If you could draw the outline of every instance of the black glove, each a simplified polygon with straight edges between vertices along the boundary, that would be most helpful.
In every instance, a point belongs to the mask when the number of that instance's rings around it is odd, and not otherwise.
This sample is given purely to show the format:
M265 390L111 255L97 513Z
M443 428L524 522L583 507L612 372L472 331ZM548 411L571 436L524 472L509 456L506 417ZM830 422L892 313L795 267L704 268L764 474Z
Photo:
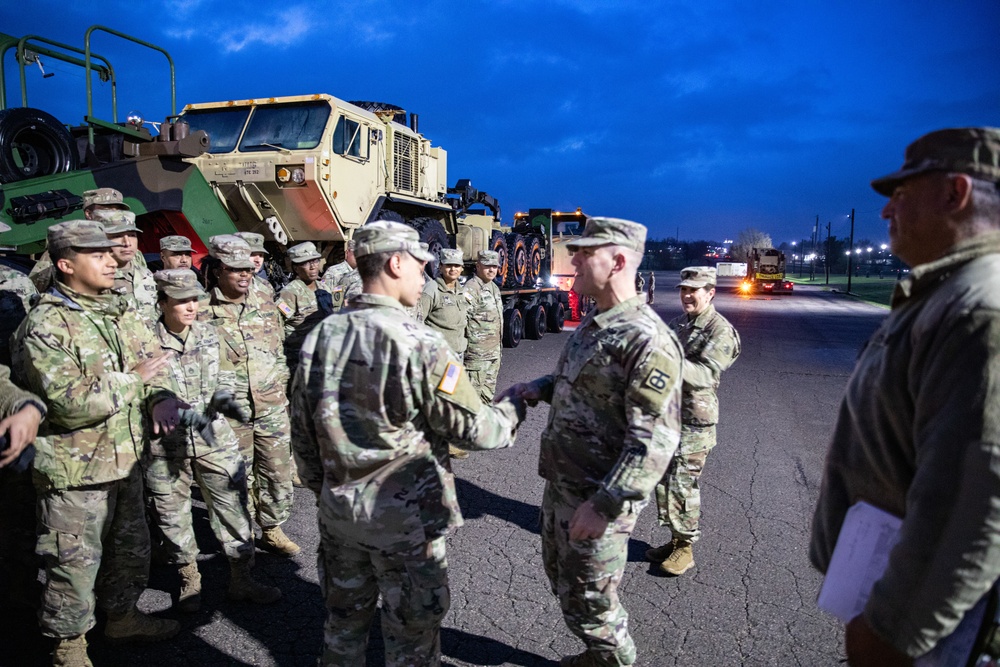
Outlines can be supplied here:
M215 446L216 442L212 428L212 420L209 416L198 413L189 408L179 410L178 414L179 420L179 425L191 428L197 431L210 446Z
M35 449L33 445L29 443L21 452L17 459L8 464L8 467L17 472L22 473L28 470L34 460L35 454ZM6 451L10 446L10 442L6 433L0 437L0 452Z
M245 424L250 421L250 417L237 403L235 399L235 394L229 390L217 390L210 401L209 408L209 413L219 413Z

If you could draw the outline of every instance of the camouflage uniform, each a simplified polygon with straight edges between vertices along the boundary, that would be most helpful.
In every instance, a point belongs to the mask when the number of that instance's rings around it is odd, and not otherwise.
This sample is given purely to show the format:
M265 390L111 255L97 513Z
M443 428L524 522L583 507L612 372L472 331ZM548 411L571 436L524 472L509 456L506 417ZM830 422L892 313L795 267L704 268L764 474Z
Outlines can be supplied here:
M141 252L137 252L127 266L116 269L115 283L112 291L124 297L129 304L136 309L147 328L151 330L158 317L156 284ZM130 231L140 232L135 224L135 215L130 211L105 212L100 218L108 235L119 234Z
M691 321L685 313L671 320L669 326L678 337L684 349L682 416L682 434L677 453L672 460L666 476L656 488L659 525L670 527L674 537L693 543L699 539L700 497L699 479L708 455L716 443L716 425L719 413L717 391L722 373L734 363L741 351L740 338L734 327L710 305Z
M219 414L211 423L215 443L207 443L197 431L190 427L178 428L167 436L152 439L145 461L145 480L171 561L177 563L195 563L198 552L192 521L191 485L196 482L206 503L211 527L227 558L238 561L249 560L253 553L252 531L247 507L246 464L240 452L236 436L226 418ZM163 374L163 384L169 387L197 413L205 413L209 401L217 390L233 389L236 374L231 370L225 373L220 370L220 347L216 328L203 322L193 322L184 340L170 333L162 319L156 324L155 334L163 351L175 353L173 359Z
M459 358L463 359L468 343L466 336L467 317L466 313L467 301L462 296L461 286L457 285L452 289L445 288L444 278L439 277L435 280L425 283L423 293L417 305L419 320L435 330L439 331ZM461 250L455 251L461 257Z
M381 295L361 294L344 314L324 320L305 340L293 390L294 440L302 481L319 496L320 549L317 566L327 609L323 665L364 665L367 636L380 594L387 667L440 664L440 624L450 605L444 537L462 522L452 475L445 468L448 438L474 450L511 446L518 419L516 406L510 401L485 407L441 335L412 320L398 301ZM372 236L372 253L396 248L423 258L414 230L399 224L379 221L357 232L359 258L367 252L365 240ZM378 235L392 235L377 244Z
M150 332L115 295L84 296L57 282L54 289L43 296L15 335L22 343L14 352L14 365L29 387L48 401L49 413L36 441L35 480L39 495L39 533L37 551L44 558L47 576L39 619L44 635L62 638L81 636L94 625L95 589L98 603L112 616L119 617L133 609L146 583L149 565L149 535L143 510L142 484L138 461L144 442L144 405L154 392L130 369L159 350ZM49 228L50 240L57 226L78 224L72 221Z
M267 278L262 268L260 272L254 274L251 285L251 292L261 301L275 301L275 290ZM250 232L238 232L233 235L245 240L250 247L252 254L260 254L269 255L268 251L264 248L264 238L261 234Z
M651 305L654 303L654 295L656 283L655 273L651 271L649 272L648 289L648 298L647 303Z
M215 287L208 307L199 313L199 319L213 324L217 329L222 349L221 368L223 372L235 374L235 396L240 406L253 420L249 425L230 420L248 469L248 487L250 491L251 513L263 528L276 527L288 520L292 504L291 455L285 388L288 373L283 360L281 316L272 301L260 302L248 296L242 303L231 302Z
M682 352L675 336L639 295L609 309L589 314L571 335L561 355L554 374L533 381L543 400L551 403L548 424L541 438L539 473L547 481L542 504L542 556L551 588L559 600L567 627L585 642L590 664L629 665L635 662L636 650L627 628L628 615L616 594L627 560L627 543L638 516L665 471L679 441ZM619 245L627 242L641 252L646 230L634 222L590 218L580 245L597 245L603 238L605 225L626 228ZM579 507L588 501L610 524L598 539L573 541L569 535L569 521Z
M466 334L468 345L465 354L465 366L471 380L476 387L483 401L490 404L493 400L501 361L501 340L503 320L503 306L499 290L493 280L486 283L477 275L473 275L464 286L464 295L467 302L467 314L468 320Z
M11 362L10 351L10 337L26 316L31 307L33 299L37 298L38 292L29 277L23 273L0 263L0 364L9 366Z
M333 295L338 288L343 292L343 300L345 304L362 293L362 283L360 275L357 270L344 261L327 269L320 281L323 287Z
M37 585L38 559L34 552L36 539L35 505L36 498L31 478L31 470L14 470L12 463L0 469L0 556L9 584L8 603L37 603L40 591L31 589ZM10 379L10 369L5 365L0 365L0 420L17 413L28 404L34 405L44 417L46 411L45 405L39 397L16 386Z
M277 310L284 316L284 340L286 363L291 374L298 363L299 351L306 336L328 313L322 311L317 297L326 290L317 280L315 284L316 289L311 289L300 278L294 278L280 293L276 301ZM289 256L292 262L297 264L321 257L312 243L306 242L289 249ZM338 290L334 297L340 301L332 304L338 311L342 305L343 290Z

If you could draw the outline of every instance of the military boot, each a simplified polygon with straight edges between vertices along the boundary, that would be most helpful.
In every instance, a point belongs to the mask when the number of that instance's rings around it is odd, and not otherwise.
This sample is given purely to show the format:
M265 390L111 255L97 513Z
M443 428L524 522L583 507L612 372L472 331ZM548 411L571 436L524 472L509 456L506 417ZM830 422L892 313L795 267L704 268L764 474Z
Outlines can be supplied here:
M84 634L76 637L71 638L57 639L53 653L53 667L93 667L92 663L89 659L87 652L87 642Z
M262 584L253 579L250 572L251 565L249 561L230 561L230 582L227 597L234 601L246 601L258 604L270 604L279 600L282 596L280 589Z
M469 452L453 445L449 445L449 457L456 459L465 459L469 457Z
M678 576L690 570L695 564L693 556L693 544L689 541L681 540L677 540L674 549L667 559L661 563L660 568L665 572L672 575Z
M577 655L564 657L559 662L559 667L603 667L603 663L598 660L590 651L585 651Z
M645 553L646 558L651 562L657 564L661 563L667 559L675 549L679 539L675 537L670 542L659 547L648 549Z
M261 547L280 555L292 556L300 552L300 547L289 539L284 533L280 526L274 526L274 527L262 529L262 537L259 543Z
M168 639L176 635L180 629L180 623L174 620L157 618L140 612L137 608L133 607L126 614L116 617L109 616L105 628L105 636L109 643L142 642L154 642Z
M196 563L192 562L180 566L178 570L181 582L180 587L180 591L176 608L180 611L186 613L192 613L196 612L200 609L201 597L201 577Z

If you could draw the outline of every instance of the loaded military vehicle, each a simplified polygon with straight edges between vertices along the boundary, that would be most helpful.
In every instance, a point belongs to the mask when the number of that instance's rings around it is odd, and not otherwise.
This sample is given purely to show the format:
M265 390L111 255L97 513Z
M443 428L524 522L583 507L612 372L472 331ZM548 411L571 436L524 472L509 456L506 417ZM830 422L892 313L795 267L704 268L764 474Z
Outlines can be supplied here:
M740 290L745 293L791 293L793 289L793 283L785 279L786 273L786 262L784 253L774 248L752 248L747 257L747 271L745 279L740 286Z
M315 241L330 263L341 259L345 242L359 226L382 216L411 224L433 252L443 247L461 247L471 267L479 250L496 250L502 259L497 284L505 291L506 343L515 347L523 335L537 339L547 330L559 331L569 306L569 296L561 286L547 284L553 253L550 218L519 221L511 228L501 225L499 202L464 179L447 188L447 152L418 133L418 117L392 105L368 102L349 103L326 94L191 104L161 123L148 123L159 132L153 136L143 119L133 116L119 123L114 67L90 48L93 33L105 33L162 53L169 63L171 102L175 100L173 62L164 49L100 25L86 30L83 49L31 36L20 38L0 35L1 56L14 49L22 91L22 107L7 108L5 97L0 96L0 218L13 228L0 237L0 243L27 255L42 250L48 225L81 216L82 192L97 187L115 187L138 216L141 251L156 254L160 237L177 233L191 238L197 264L207 252L207 239L216 234L250 231L263 234L273 257L283 258L285 247L304 241ZM67 127L46 112L27 106L26 72L43 57L83 67L87 83L87 112L82 126ZM111 82L111 120L94 116L93 78ZM281 286L288 267L274 263L271 281ZM0 92L7 89L0 70Z

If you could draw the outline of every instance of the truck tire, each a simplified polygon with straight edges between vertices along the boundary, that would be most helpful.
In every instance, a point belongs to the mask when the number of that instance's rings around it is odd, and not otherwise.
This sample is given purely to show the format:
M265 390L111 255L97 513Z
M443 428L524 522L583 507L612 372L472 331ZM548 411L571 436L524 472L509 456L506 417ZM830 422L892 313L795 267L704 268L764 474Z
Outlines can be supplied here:
M0 183L10 183L22 180L68 172L77 169L78 159L73 142L68 131L56 118L41 110L25 107L19 107L0 111Z
M544 305L538 304L528 309L525 318L525 331L526 337L532 340L538 340L542 338L547 328L547 322L546 309Z
M526 246L526 273L525 284L529 287L533 287L541 272L543 259L542 258L541 241L539 237L535 236L530 236L525 238Z
M524 330L524 322L522 313L518 308L514 307L504 310L502 340L503 346L509 348L516 348L521 341Z
M524 236L518 233L512 233L507 236L508 264L508 268L505 286L511 288L519 288L524 287L526 283L527 263L527 250Z
M418 231L420 241L428 244L428 249L435 258L427 263L425 269L430 278L436 278L440 260L439 258L441 248L451 248L447 234L441 222L436 219L427 217L418 217L408 221L408 224Z
M564 328L565 318L565 308L563 303L559 302L552 306L548 309L547 320L548 331L554 333L562 332Z
M492 232L490 243L490 250L498 253L499 257L499 266L494 282L499 287L503 287L507 276L509 264L506 242L503 233L497 229Z

